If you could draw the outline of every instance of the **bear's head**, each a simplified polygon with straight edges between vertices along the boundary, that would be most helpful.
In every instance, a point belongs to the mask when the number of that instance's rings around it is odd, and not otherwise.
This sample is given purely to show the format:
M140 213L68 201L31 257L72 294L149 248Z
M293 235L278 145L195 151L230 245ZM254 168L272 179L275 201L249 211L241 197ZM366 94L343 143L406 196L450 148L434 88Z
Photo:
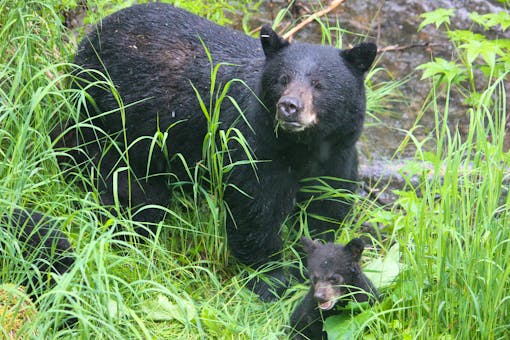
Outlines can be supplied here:
M364 84L364 74L371 66L375 58L377 49L374 43L364 43L356 46L351 49L339 50L333 47L302 43L290 43L281 37L268 26L264 26L261 31L260 38L266 59L261 84L261 98L273 117L275 123L281 132L286 133L310 135L314 137L329 138L336 138L347 144L356 142L361 132L365 113L366 104Z
M361 289L360 285L362 274L359 262L364 248L362 239L356 238L352 240L344 246L338 244L328 243L324 244L318 241L302 237L301 240L304 250L308 254L307 265L309 276L313 290L315 299L320 309L325 310L331 310L337 303L340 305L345 305L349 299L353 300L354 294L359 293ZM361 292L364 294L371 294L371 292Z

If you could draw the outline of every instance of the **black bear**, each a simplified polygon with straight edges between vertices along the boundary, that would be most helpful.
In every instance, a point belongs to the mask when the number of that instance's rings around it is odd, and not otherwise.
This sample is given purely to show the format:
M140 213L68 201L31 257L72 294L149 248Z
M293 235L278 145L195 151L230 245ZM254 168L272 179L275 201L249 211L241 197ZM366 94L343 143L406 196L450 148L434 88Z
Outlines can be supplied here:
M50 287L55 283L52 275L48 275L50 272L54 274L63 274L73 264L75 260L71 245L65 235L60 229L59 223L55 220L36 211L27 211L20 209L14 209L7 215L0 216L0 231L5 232L11 235L20 242L20 249L25 260L32 263L33 267L28 270L24 268L21 273L26 278L22 284L26 289L27 294L35 299L45 288ZM0 257L7 256L9 257L7 262L12 262L12 258L6 250L11 244L0 244L1 251Z
M364 247L362 239L357 238L353 239L344 246L332 243L323 243L302 237L303 248L308 255L307 262L307 268L311 286L309 291L303 300L294 311L291 317L291 325L294 339L327 339L327 335L323 330L323 322L327 317L340 313L334 309L335 305L345 306L350 299L359 302L368 301L373 304L378 298L378 292L371 282L362 271L359 264Z
M355 144L362 130L365 112L364 74L371 66L376 55L376 46L368 42L345 50L304 43L289 43L266 25L261 30L260 41L167 4L150 3L130 7L106 17L79 45L74 62L80 67L75 73L79 86L85 89L93 100L85 107L83 120L90 129L82 129L75 135L84 152L76 155L77 163L92 158L99 172L97 185L103 203L111 205L117 203L126 208L137 208L150 205L168 206L172 184L189 179L180 154L189 167L194 167L203 158L204 136L207 132L207 121L197 96L205 103L216 100L217 93L211 94L211 63L223 63L216 77L216 83L224 85L231 81L228 96L221 104L221 128L235 127L243 134L257 163L246 165L247 155L245 149L231 141L227 159L236 165L225 174L228 185L224 193L224 199L230 211L226 227L229 247L236 258L242 263L255 268L279 259L282 248L280 229L285 217L294 210L297 201L309 200L313 194L300 192L301 179L323 176L331 187L347 192L354 192L358 164ZM332 231L349 211L350 203L337 200L310 203L308 210L314 216L324 216L313 224L312 234L330 240ZM146 222L159 222L164 218L162 209L143 208L133 212L133 219ZM262 280L255 280L251 287L264 301L275 298L270 285ZM286 283L283 269L274 269L269 274L277 292L283 290ZM168 131L168 137L163 148L157 146L153 138L157 131ZM114 83L115 91L100 76L99 71Z

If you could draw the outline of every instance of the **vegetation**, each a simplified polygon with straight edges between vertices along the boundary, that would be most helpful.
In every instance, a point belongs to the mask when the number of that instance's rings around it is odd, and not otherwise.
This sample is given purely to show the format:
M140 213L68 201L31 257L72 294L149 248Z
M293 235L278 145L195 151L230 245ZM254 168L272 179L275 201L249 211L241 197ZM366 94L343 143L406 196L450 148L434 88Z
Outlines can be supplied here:
M43 293L34 306L18 286L32 269L32 258L22 256L23 245L2 231L0 237L0 337L5 338L222 338L285 338L292 310L306 292L305 284L294 283L278 303L264 304L244 287L250 274L228 256L223 223L225 212L221 199L224 147L211 141L241 138L234 129L222 130L216 125L220 107L203 102L203 113L210 118L210 133L204 140L204 165L200 173L189 173L195 188L193 196L181 195L168 209L170 217L159 225L157 238L142 241L123 241L118 234L133 235L134 222L127 216L115 216L99 203L97 192L82 190L82 185L94 180L87 167L74 167L63 174L56 159L68 157L66 151L56 148L49 134L60 119L77 121L76 103L84 100L84 92L69 89L69 72L77 38L63 26L63 12L79 7L80 1L0 1L0 214L8 214L13 207L28 207L52 215L70 237L78 256L71 272L56 278L57 286ZM403 174L408 182L392 207L380 207L370 198L359 198L349 228L342 228L337 238L340 243L362 234L362 223L384 224L385 240L373 239L378 248L368 253L367 272L382 289L383 301L373 307L353 306L341 318L328 320L326 327L332 338L464 338L497 339L510 337L510 266L506 265L510 247L508 180L510 158L505 143L508 75L510 68L510 40L492 40L485 34L450 29L453 10L440 10L423 15L423 26L433 24L448 35L455 52L451 60L437 58L418 68L432 88L414 125L418 126L425 115L434 116L435 128L424 141L415 137L411 128L401 146L412 144L416 147L415 161L409 161ZM261 1L176 1L172 1L226 25L234 13L243 13L246 18L256 11ZM461 96L470 120L469 132L462 134L447 123L453 96ZM506 32L510 21L509 13L471 14L471 20L482 32L495 27ZM369 76L369 111L374 115L387 106L383 100L395 83L373 84L373 72ZM84 23L92 22L127 4L122 1L99 1L89 4ZM324 43L336 43L345 31L321 22ZM300 266L291 249L297 235L286 230L287 245L285 267ZM61 327L61 320L72 317L79 321L72 328ZM212 87L213 94L225 101L224 87ZM296 222L306 230L306 215L302 212ZM155 136L155 144L167 138L166 130ZM335 196L325 188L311 188ZM410 177L419 177L418 185Z

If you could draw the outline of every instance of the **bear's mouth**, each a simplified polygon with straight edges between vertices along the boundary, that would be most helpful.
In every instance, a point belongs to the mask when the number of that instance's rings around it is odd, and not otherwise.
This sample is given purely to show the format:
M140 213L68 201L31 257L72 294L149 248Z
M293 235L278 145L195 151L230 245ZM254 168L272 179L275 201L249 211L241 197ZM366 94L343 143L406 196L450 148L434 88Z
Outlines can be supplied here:
M303 130L307 127L298 121L278 120L277 121L277 126L281 128L283 130L293 132L298 132Z
M335 306L336 302L336 300L327 300L329 301L320 302L319 304L319 308L322 310L326 311L331 309Z

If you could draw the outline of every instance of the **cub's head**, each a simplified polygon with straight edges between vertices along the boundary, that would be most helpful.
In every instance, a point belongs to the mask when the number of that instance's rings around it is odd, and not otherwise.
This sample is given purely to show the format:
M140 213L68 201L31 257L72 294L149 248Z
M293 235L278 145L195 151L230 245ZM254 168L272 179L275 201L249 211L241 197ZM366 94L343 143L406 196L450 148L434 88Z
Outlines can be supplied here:
M366 288L366 279L363 275L359 263L364 248L362 240L358 238L353 239L346 246L330 243L324 244L318 241L302 237L301 240L304 249L308 255L307 262L307 266L311 283L314 293L314 297L317 301L319 308L323 310L331 310L339 301L341 305L345 305L349 299L353 299L354 294L359 291ZM371 293L366 291L365 295Z
M364 74L371 66L375 58L377 50L376 45L371 43L360 44L351 49L341 50L332 47L301 43L290 43L281 37L268 26L264 26L261 31L260 39L266 59L261 86L262 101L271 112L278 127L283 133L313 133L325 137L336 135L344 140L351 135L355 142L360 134L365 114L365 105Z

